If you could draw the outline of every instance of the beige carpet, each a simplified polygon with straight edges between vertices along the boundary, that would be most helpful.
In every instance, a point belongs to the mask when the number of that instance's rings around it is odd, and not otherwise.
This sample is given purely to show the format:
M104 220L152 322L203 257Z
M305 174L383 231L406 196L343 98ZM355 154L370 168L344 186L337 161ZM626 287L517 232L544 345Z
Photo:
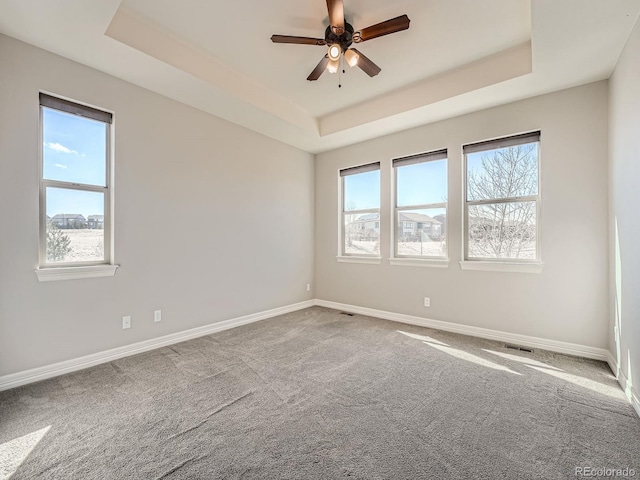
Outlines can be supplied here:
M640 478L640 422L605 364L539 351L531 355L507 349L497 343L360 316L350 317L328 309L316 307L139 355L39 383L0 393L0 478L31 479L211 479L215 478L494 479L576 479L576 468L632 468Z

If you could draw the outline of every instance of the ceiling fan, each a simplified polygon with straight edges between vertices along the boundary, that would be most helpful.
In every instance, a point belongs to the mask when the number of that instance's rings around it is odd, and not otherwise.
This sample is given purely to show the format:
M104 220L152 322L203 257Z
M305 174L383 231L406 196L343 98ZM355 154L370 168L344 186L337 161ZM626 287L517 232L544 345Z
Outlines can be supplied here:
M331 73L336 73L339 68L339 63L342 56L351 67L358 66L371 77L379 74L382 69L359 51L354 48L350 48L353 43L360 43L375 38L408 29L410 20L406 14L368 27L355 32L353 28L344 18L344 11L343 0L326 0L329 16L330 24L326 29L324 39L308 37L277 35L271 37L272 42L277 43L302 44L307 45L328 46L328 51L306 80L316 81L326 69Z

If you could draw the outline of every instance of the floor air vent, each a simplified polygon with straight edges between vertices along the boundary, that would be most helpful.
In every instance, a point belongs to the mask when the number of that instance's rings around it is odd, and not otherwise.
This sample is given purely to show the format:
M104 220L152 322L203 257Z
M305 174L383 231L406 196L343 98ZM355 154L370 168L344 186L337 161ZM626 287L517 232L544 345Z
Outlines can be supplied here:
M533 349L525 347L523 347L515 345L505 344L505 347L509 349L517 350L528 353L532 353L534 352Z
M352 313L346 312L342 311L344 312L340 312L341 315L354 316L354 314Z

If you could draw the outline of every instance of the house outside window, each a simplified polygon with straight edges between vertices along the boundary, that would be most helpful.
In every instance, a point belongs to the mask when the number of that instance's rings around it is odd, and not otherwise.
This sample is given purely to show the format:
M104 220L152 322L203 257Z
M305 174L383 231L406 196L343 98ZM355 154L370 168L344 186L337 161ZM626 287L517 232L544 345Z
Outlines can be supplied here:
M466 193L464 218L465 225L464 260L474 260L524 263L529 262L540 262L539 220L540 216L539 157L540 131L463 146Z
M380 162L361 166L340 170L341 184L341 255L348 256L380 256Z
M394 258L415 258L443 260L447 258L446 231L447 199L447 150L434 151L393 160L395 180L395 200L394 223L396 227L394 233Z
M110 148L113 117L111 113L56 97L40 93L40 134L41 138L40 159L40 267L56 267L87 266L109 264L111 260L111 233Z

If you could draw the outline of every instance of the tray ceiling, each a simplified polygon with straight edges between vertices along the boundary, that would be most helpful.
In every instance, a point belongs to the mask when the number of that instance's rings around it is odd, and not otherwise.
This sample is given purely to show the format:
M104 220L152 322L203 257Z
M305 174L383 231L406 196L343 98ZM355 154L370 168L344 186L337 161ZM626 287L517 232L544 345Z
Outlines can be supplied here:
M489 0L395 0L345 0L345 19L359 29L406 13L412 21L409 30L361 43L358 48L382 68L382 73L372 79L359 69L346 67L344 75L324 73L316 83L305 79L327 50L321 46L273 44L269 39L272 34L322 37L328 22L325 1L249 0L242 2L213 2L201 0L103 0L94 3L81 0L0 0L0 32L131 82L302 149L316 153L445 118L609 77L640 11L640 3L635 0Z

